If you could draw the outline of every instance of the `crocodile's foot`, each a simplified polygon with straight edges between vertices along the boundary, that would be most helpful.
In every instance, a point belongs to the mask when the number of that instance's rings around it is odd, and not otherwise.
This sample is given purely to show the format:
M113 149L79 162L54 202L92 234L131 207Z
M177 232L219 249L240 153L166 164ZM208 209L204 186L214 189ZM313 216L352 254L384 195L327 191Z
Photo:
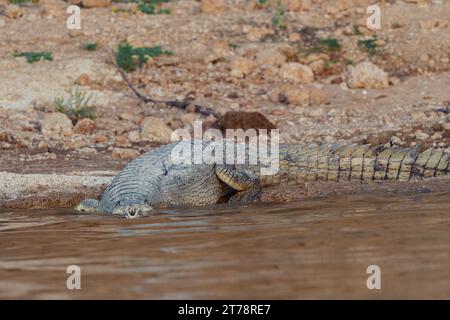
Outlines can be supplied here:
M131 205L127 206L123 206L117 207L111 212L116 215L120 215L128 219L131 219L148 215L152 210L153 212L153 207L152 207L148 205Z
M88 199L84 200L76 206L75 207L74 209L81 212L95 212L99 211L98 207L99 205L99 201L94 199Z
M258 177L252 172L248 170L236 170L233 166L220 165L216 165L215 170L217 177L223 182L238 192L230 198L228 202L236 202L247 203L256 201L260 199L261 193L262 188Z

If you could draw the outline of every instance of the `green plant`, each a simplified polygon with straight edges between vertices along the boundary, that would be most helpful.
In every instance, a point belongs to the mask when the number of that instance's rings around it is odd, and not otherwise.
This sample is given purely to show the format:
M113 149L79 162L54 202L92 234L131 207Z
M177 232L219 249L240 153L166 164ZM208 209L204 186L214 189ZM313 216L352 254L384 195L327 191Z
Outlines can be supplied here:
M307 42L305 47L302 47L298 48L298 54L303 55L301 56L308 55L313 53L328 52L335 52L340 50L341 49L341 45L338 40L338 39L333 38L329 38L321 39L313 38L315 39L311 39Z
M37 62L41 60L47 60L51 61L53 60L52 53L47 51L40 52L36 52L30 51L28 52L24 52L16 53L15 52L14 57L25 57L28 63L32 63Z
M140 11L146 14L152 15L153 14L169 14L171 13L170 9L167 9L161 8L162 3L166 3L170 1L171 0L143 0L138 4L137 9Z
M377 39L376 37L372 37L372 38L361 40L358 41L358 46L362 47L362 48L370 54L374 54L376 51L377 45L376 43Z
M259 4L262 4L263 5L267 3L269 1L267 0L257 0Z
M134 71L139 67L143 65L147 61L149 57L154 57L162 55L170 55L174 52L163 50L160 46L150 47L145 47L133 48L130 44L126 42L119 43L118 49L116 55L116 62L119 67L128 72Z
M39 3L39 0L9 0L7 1L11 4L19 5L27 3L31 3L35 4Z
M94 42L96 43L86 43L83 45L83 49L84 49L88 51L93 51L97 50L98 46L98 43Z
M360 30L358 25L354 25L353 28L353 34L357 36L362 36L363 34Z
M129 8L123 8L113 7L112 10L113 13L133 13L133 10Z
M326 38L320 40L319 43L322 48L322 52L324 48L327 51L337 51L341 49L341 46L337 38Z
M73 116L77 119L88 118L94 120L96 117L96 108L90 104L93 94L89 95L85 92L80 91L78 87L74 91L72 87L69 93L69 97L66 101L64 98L57 97L54 101L54 107L55 111L64 113L70 116Z
M278 27L284 29L288 26L286 26L285 17L285 10L281 1L282 0L277 0L277 4L275 10L272 20L272 23L273 25Z

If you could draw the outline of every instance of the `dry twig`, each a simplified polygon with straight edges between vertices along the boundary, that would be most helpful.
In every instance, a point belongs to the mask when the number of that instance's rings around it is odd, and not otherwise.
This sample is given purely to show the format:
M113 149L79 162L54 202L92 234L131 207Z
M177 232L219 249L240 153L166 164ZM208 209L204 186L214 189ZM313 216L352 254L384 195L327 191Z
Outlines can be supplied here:
M219 114L212 109L211 108L196 104L192 104L192 101L186 100L156 100L144 95L138 91L132 83L128 78L125 73L117 64L115 58L115 53L111 50L109 54L111 62L114 65L124 81L130 89L139 99L145 103L161 103L170 106L182 109L186 109L190 105L194 105L194 112L196 112L206 116L210 116L211 115L219 119Z

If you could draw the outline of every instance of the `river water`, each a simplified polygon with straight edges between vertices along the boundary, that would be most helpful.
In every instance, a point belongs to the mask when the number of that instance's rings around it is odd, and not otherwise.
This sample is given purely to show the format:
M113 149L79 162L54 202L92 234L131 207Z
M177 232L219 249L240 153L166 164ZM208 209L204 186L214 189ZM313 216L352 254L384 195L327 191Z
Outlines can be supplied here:
M81 215L69 209L29 210L8 210L0 212L0 298L77 299L99 298L177 299L194 298L255 299L344 298L450 298L450 192L381 197L351 196L273 205L263 204L236 206L219 205L210 207L161 210L149 217L127 220L105 215ZM80 290L68 290L66 283L68 277L67 268L70 264L80 266ZM367 267L376 264L380 269L381 289L368 289L366 284L368 276Z

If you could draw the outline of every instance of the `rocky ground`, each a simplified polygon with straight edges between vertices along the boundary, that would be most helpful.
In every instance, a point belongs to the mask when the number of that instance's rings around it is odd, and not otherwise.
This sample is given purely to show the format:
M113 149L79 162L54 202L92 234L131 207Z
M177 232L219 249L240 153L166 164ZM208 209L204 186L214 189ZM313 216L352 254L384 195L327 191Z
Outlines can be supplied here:
M0 169L3 181L1 193L9 188L6 172L56 174L92 171L117 171L128 161L151 148L169 141L173 129L184 128L192 131L193 120L202 120L205 128L223 123L225 112L259 112L280 130L282 142L302 143L319 142L354 142L405 146L448 147L450 143L450 63L450 2L435 0L383 1L381 30L369 30L366 25L366 7L374 1L358 0L235 0L169 1L158 7L158 14L145 14L138 9L139 4L98 0L45 0L15 4L0 0ZM183 110L160 103L145 103L136 97L124 81L113 62L112 54L124 40L134 47L160 46L173 54L150 58L135 71L126 74L135 88L145 95L157 100L184 100L191 104ZM81 3L81 30L68 30L66 9L72 3ZM61 102L77 98L96 114L74 114L69 108L61 109ZM22 52L51 52L51 59L28 63ZM204 115L196 111L195 104L210 107L216 114Z

